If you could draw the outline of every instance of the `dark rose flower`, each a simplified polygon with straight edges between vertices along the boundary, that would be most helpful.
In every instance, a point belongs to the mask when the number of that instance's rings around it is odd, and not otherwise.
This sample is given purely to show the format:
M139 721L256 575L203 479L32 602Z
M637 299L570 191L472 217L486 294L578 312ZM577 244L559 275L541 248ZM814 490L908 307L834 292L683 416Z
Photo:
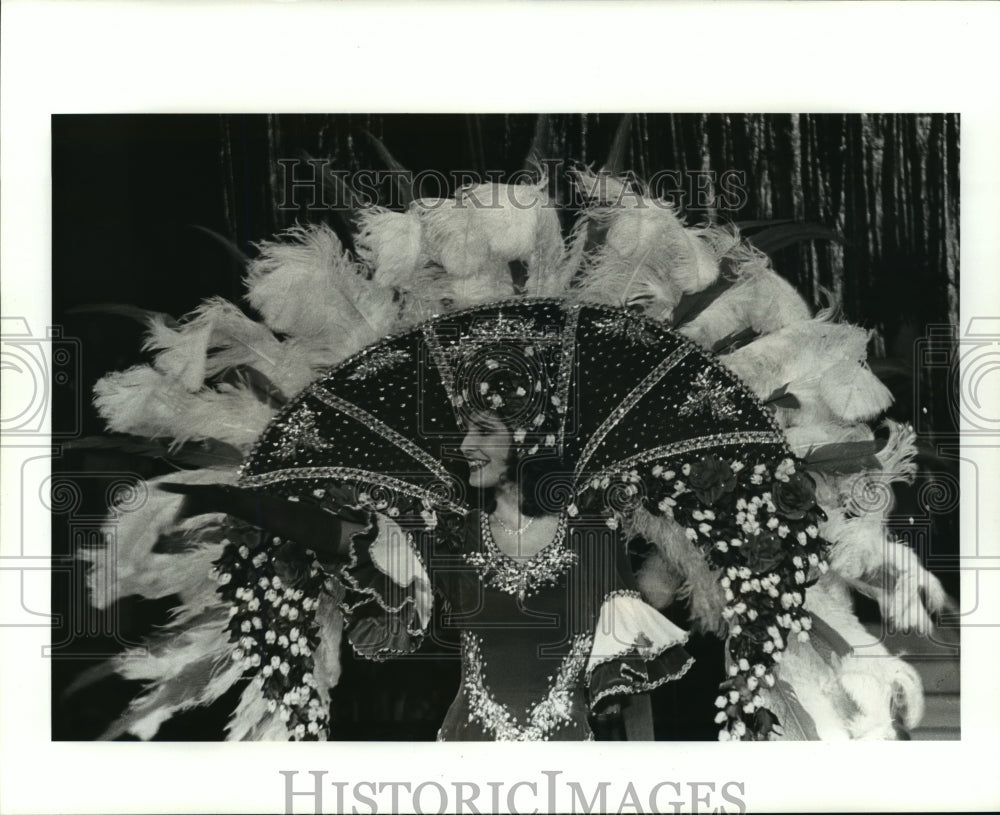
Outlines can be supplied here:
M774 532L764 532L751 540L745 548L747 559L747 565L754 573L761 573L773 570L785 557L784 541Z
M691 464L687 481L688 485L702 504L709 505L714 504L724 493L733 491L736 484L736 476L729 464L717 455L711 455Z
M806 473L796 471L789 476L787 481L775 481L772 485L772 499L779 515L790 520L800 520L804 518L807 512L816 506L815 495L815 482L811 476Z
M779 720L772 711L765 707L757 710L754 715L754 728L757 734L763 738L767 738L769 734L773 732L777 735L781 735L782 733Z

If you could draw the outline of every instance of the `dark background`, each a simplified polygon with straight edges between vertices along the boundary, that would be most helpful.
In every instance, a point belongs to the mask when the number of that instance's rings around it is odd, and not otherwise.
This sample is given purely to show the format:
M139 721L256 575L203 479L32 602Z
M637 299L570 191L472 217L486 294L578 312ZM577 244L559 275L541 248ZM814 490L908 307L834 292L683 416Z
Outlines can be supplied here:
M124 303L179 316L214 294L241 303L242 253L253 256L253 244L298 220L327 220L346 239L349 234L342 213L308 208L301 194L298 208L280 208L285 192L279 159L322 158L347 171L384 167L370 132L409 170L514 172L522 168L538 121L534 115L54 115L52 127L53 235L53 323L80 343L79 374L55 386L54 436L93 435L104 431L88 400L93 384L103 374L141 361L142 325L126 317L74 311L83 304ZM843 239L801 242L774 253L774 265L816 308L824 304L824 288L840 302L846 319L872 330L871 363L897 396L889 416L916 424L924 453L915 487L898 489L895 518L904 530L912 517L927 534L913 541L952 594L957 595L958 501L924 500L929 488L955 482L954 463L936 457L937 443L955 436L948 365L919 365L920 342L934 326L949 349L958 323L959 121L955 115L655 115L632 116L622 166L647 179L655 170L745 172L747 200L738 210L682 205L689 222L736 221L753 233L758 221L808 221L837 231ZM170 603L125 599L108 614L83 613L80 572L55 574L53 604L62 621L53 632L53 739L89 739L97 737L138 688L110 678L64 700L63 692L79 673L166 620ZM334 697L333 730L341 739L431 739L457 686L457 664L425 658L373 665L345 656L343 677ZM94 535L114 473L148 477L165 471L164 465L132 456L64 451L52 464L55 475L73 482L82 500L53 515L53 556L67 555ZM658 738L715 738L711 701L722 669L720 647L710 640L690 648L700 662L681 683L670 683L655 693ZM543 143L545 157L602 166L621 120L620 115L551 115ZM196 711L162 727L160 738L216 739L236 698L232 693L209 711ZM552 180L559 198L568 201L571 192L562 178ZM861 615L871 618L872 607L861 603ZM601 735L620 736L613 724Z

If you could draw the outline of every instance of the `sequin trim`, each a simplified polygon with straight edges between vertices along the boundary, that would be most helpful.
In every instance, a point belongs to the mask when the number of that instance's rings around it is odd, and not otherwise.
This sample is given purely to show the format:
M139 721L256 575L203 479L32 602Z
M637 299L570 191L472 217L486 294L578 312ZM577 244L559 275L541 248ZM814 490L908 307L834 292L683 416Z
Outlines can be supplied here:
M622 471L659 459L727 445L748 444L763 444L770 443L785 446L785 438L780 432L770 431L738 431L730 433L713 434L694 438L651 449L615 463L606 468L607 474Z
M661 379L685 357L691 353L692 348L683 346L671 353L656 366L620 403L597 429L583 450L575 470L577 477L585 469L592 455L612 430Z
M313 394L317 399L364 425L399 448L433 472L437 476L447 482L451 477L440 462L435 459L425 451L373 415L356 405L336 395L317 389Z
M565 547L567 524L566 517L562 515L552 541L528 560L519 561L501 551L493 537L488 515L483 512L480 523L482 547L479 552L463 554L464 560L478 570L487 586L522 599L535 593L541 588L555 584L566 571L577 562L577 553Z
M410 353L403 349L383 349L372 354L358 364L354 372L346 378L352 381L362 381L380 372L397 366L411 359Z
M240 485L248 487L264 487L295 480L338 479L350 479L384 486L409 496L428 501L464 517L470 510L442 497L433 491L421 488L390 476L363 469L344 467L303 467L276 470L265 473L245 476L240 479Z
M626 685L616 685L602 690L591 699L590 704L592 710L606 697L614 695L635 695L649 692L669 682L682 678L690 669L695 662L694 657L689 657L682 667L676 672L653 681L637 682Z
M570 384L573 368L572 364L575 354L578 326L582 306L574 305L567 309L566 320L563 331L560 364L558 375L558 386L559 408L561 412L558 439L558 451L561 456L564 448L566 424L569 415L568 402Z
M449 403L453 409L456 421L459 427L463 427L464 423L455 403L455 395L453 371L442 348L433 323L428 323L421 328L424 339L438 372Z
M463 689L466 694L470 710L469 718L478 722L499 741L547 741L550 733L573 721L571 692L580 688L579 682L592 641L591 634L579 634L573 640L567 654L563 659L545 697L526 711L524 722L509 708L496 700L486 684L484 674L486 664L482 656L480 639L472 632L464 631L462 635L463 649Z

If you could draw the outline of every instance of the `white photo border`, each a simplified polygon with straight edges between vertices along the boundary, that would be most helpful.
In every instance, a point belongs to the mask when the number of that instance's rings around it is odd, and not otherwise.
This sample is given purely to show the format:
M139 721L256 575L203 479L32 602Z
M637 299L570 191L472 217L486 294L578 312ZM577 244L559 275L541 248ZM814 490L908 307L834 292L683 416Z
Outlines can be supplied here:
M1000 73L1000 7L993 3L483 3L157 2L139 3L7 0L2 7L0 143L3 316L24 318L35 331L50 325L51 227L50 115L73 112L453 112L578 111L957 112L961 114L961 331L976 317L1000 323L997 259L1000 255L1000 106L990 84ZM750 744L655 743L539 744L388 744L67 743L50 741L50 664L41 655L49 629L0 626L0 812L284 812L285 770L298 771L297 789L306 785L309 770L325 770L329 781L539 781L541 770L561 770L571 780L605 779L648 789L658 782L744 782L743 798L751 810L791 811L1000 808L995 762L1000 710L994 669L1000 619L1000 553L996 536L1000 487L995 451L985 447L967 458L976 495L963 495L963 601L978 602L962 635L962 740L954 743ZM2 557L44 560L45 545L23 542L48 540L48 517L41 507L22 507L18 472L26 450L5 444L2 450ZM29 590L32 608L48 607L49 580L14 569L0 570L0 624ZM313 811L308 799L296 799L296 811ZM1000 405L993 373L991 405Z

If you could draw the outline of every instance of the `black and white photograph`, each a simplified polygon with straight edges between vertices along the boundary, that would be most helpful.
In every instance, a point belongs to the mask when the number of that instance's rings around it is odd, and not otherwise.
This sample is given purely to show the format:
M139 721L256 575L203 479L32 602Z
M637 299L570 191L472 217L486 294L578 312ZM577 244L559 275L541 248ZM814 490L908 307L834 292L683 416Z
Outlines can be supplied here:
M5 654L4 705L18 692L41 714L35 738L56 756L91 755L91 779L131 777L78 811L132 811L154 760L162 780L233 772L243 755L267 812L511 811L638 812L917 806L904 766L946 768L959 751L997 731L992 707L982 705L983 649L995 627L995 543L989 530L998 322L981 243L969 248L969 209L995 202L998 177L970 175L967 152L983 155L984 116L960 104L799 106L692 104L617 104L605 94L600 105L441 106L316 105L244 112L225 103L51 109L46 115L48 321L33 318L6 256L3 330L4 429L5 580L4 650L45 636L31 670L43 691L12 685ZM201 780L188 788L189 811L249 811L241 798ZM761 790L775 761L796 777L784 799ZM956 809L999 792L986 776L954 797ZM801 797L840 772L844 790Z
M53 294L60 325L81 344L81 380L66 383L66 422L88 422L53 467L53 540L78 566L53 580L54 603L86 584L95 632L79 634L81 609L66 605L53 640L53 738L464 740L959 738L959 635L946 616L957 608L957 467L934 452L936 436L953 434L946 369L913 365L921 340L947 355L957 316L960 117L952 115L466 115L61 116L53 117ZM150 154L157 156L155 202L140 179ZM108 512L101 540L75 520ZM71 397L90 394L81 416Z

